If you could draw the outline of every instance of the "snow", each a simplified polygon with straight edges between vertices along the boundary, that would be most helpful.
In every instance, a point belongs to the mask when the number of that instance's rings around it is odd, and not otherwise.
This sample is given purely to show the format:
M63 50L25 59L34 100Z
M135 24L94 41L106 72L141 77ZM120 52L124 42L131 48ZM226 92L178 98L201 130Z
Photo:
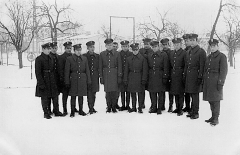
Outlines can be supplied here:
M34 73L34 62L33 65L33 79L30 78L30 64L24 57L24 65L28 67L19 70L17 65L0 65L0 106L0 154L7 155L73 155L82 154L86 155L99 154L121 154L128 155L138 154L142 155L146 154L181 155L235 155L240 154L240 114L238 110L240 107L238 97L240 85L239 81L240 75L240 63L236 65L236 69L230 68L224 88L224 99L221 103L220 123L217 127L212 127L203 120L210 118L211 114L209 103L202 100L202 93L200 99L200 118L196 120L191 120L184 115L178 116L174 114L170 114L164 111L162 115L149 114L150 99L147 91L146 94L146 107L143 114L122 112L106 114L105 111L106 105L105 100L105 96L102 85L101 90L97 95L95 108L99 113L84 117L77 114L75 118L65 117L54 117L50 120L44 119L40 102L40 98L35 97L35 87L36 81ZM86 97L84 97L84 111L88 112ZM60 110L62 110L61 94L59 100ZM14 57L11 61L12 64L18 64ZM69 96L68 109L70 109L70 98ZM168 98L165 105L168 109ZM236 60L239 60L239 54Z

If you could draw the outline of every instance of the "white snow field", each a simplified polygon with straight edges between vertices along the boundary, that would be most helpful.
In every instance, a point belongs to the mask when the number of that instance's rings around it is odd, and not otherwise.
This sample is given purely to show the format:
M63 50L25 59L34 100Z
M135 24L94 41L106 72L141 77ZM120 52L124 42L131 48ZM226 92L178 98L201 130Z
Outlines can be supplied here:
M209 103L202 100L202 93L200 97L200 118L196 120L191 120L184 115L180 116L168 113L165 110L162 115L149 114L150 99L147 91L146 94L146 107L143 114L122 112L106 114L105 109L106 108L105 97L102 85L100 91L97 95L95 108L99 113L85 117L78 115L71 119L68 114L66 117L54 117L49 120L43 118L43 114L40 102L40 98L35 97L35 89L36 81L33 69L33 79L30 78L30 63L24 58L24 65L29 66L19 70L17 65L0 65L0 155L95 155L99 154L104 155L171 155L240 155L240 104L239 100L240 84L240 63L237 61L236 69L230 68L224 88L224 99L221 103L220 125L213 127L203 121L211 117L211 113ZM86 97L84 99L84 111L88 112ZM61 94L59 98L60 112L62 109ZM67 106L70 112L70 99ZM16 56L12 61L17 64ZM168 98L166 101L166 108L168 108Z

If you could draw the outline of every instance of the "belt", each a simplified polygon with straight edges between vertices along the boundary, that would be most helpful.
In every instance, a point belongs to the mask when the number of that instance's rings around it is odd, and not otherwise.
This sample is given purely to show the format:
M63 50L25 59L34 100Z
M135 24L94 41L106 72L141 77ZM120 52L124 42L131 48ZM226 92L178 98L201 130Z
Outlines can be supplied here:
M183 67L172 67L171 69L175 70L178 69L183 69Z
M130 72L138 73L142 72L142 70L130 70Z
M150 70L157 71L155 70L159 71L163 71L163 68L150 68Z
M199 67L188 67L188 69L199 69Z
M53 71L50 70L43 70L43 72L49 73Z
M85 72L75 71L70 73L81 73L79 74L83 73L87 73Z
M209 72L218 73L220 72L217 70L211 69L206 70Z
M117 70L117 67L103 67L105 68L109 68L107 69L112 68L116 68Z

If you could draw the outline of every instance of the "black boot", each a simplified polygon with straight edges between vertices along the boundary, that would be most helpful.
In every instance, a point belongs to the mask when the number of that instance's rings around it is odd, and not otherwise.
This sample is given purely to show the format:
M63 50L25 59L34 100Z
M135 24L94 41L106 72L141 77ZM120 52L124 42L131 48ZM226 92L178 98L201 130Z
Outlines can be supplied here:
M58 116L65 116L59 111L53 113L55 114L53 115Z
M169 105L168 113L169 111L170 113L173 112L173 108L172 105Z
M213 117L212 117L209 119L204 121L207 123L211 123L213 119Z
M176 109L171 113L178 113L178 109Z
M45 115L44 113L44 118L49 119L53 118L47 113Z
M178 110L177 116L179 116L183 115L183 111L182 110Z
M149 111L149 113L157 113L157 108L151 108Z
M75 117L75 112L71 112L70 115L70 117L73 117L71 118Z
M162 109L159 108L157 111L157 115L161 115L162 113Z

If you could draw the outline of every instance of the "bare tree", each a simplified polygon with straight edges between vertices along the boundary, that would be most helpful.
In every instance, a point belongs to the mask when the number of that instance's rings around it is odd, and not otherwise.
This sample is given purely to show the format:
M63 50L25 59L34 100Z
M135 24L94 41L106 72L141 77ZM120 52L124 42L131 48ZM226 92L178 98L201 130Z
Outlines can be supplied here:
M174 22L173 23L169 22L167 28L167 32L168 36L173 37L171 38L175 38L179 37L184 34L184 31L180 27L178 23Z
M105 38L110 38L110 28L104 25L102 25L100 31L97 32L100 34ZM111 38L114 40L121 40L121 37L118 35L119 31L117 31L115 35L115 33L113 34L111 34Z
M228 29L226 33L221 36L220 36L216 33L215 33L218 38L223 44L227 46L228 50L228 58L230 65L230 66L235 68L235 59L234 55L238 46L240 42L240 21L236 15L233 17L224 17L224 19L227 25L227 29Z
M223 3L223 0L220 0L220 3L217 15L213 25L212 28L210 35L210 39L213 39L213 37L215 33L217 24L222 11L224 10L224 8L236 10L235 9L240 7L238 6L233 3ZM208 48L207 52L210 53L210 46L208 46Z
M70 4L66 6L60 7L58 5L56 0L55 1L55 3L50 5L45 4L43 1L42 6L38 7L42 13L38 16L43 16L47 19L47 23L46 23L41 27L45 27L49 28L51 39L52 37L52 41L57 41L57 38L59 34L67 34L72 33L68 31L74 30L82 26L82 25L77 22L72 22L69 16L67 15L68 11L73 10L70 8Z
M138 26L139 27L138 30L140 31L140 35L143 37L155 36L154 37L159 41L161 39L163 32L164 34L167 30L168 23L169 23L166 18L168 13L169 12L164 12L162 15L158 10L157 8L157 12L160 20L160 23L158 24L154 21L152 20L150 16L149 15L149 20L147 22L139 23Z
M26 51L29 47L34 35L34 27L31 26L32 13L32 9L31 8L27 8L27 5L18 1L8 1L10 2L5 4L5 5L7 9L7 14L9 18L8 24L2 20L0 20L0 27L2 31L1 32L9 37L9 43L13 45L18 53L19 67L20 69L23 68L22 53ZM24 43L26 44L24 48Z

